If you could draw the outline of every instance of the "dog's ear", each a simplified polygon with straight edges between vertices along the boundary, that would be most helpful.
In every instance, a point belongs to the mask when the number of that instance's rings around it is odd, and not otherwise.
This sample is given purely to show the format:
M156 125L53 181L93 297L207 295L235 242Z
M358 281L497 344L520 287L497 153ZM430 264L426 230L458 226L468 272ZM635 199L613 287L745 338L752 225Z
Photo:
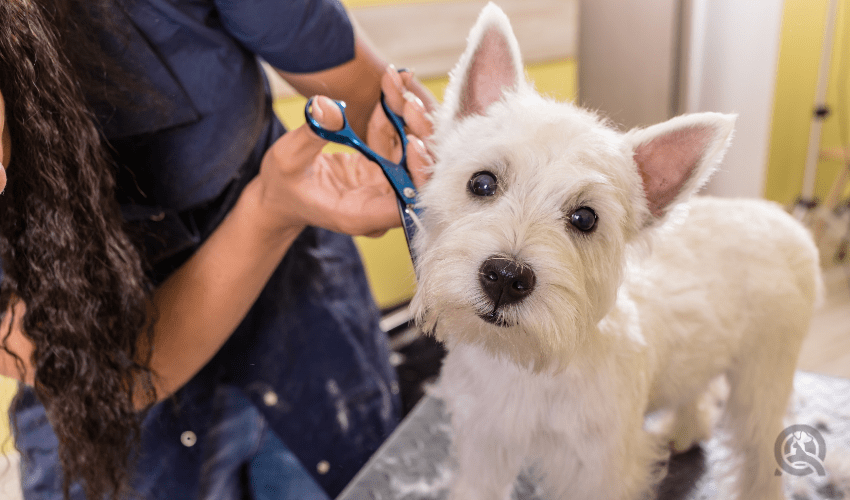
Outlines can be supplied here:
M722 158L731 140L736 116L716 113L699 113L680 116L644 129L634 129L627 133L626 137L632 148L633 157L641 177L650 212L656 220L663 218L674 205L685 201L705 184Z
M450 121L458 121L470 115L483 114L490 105L499 100L506 91L518 88L525 81L519 46L507 17L502 10L493 3L489 3L481 12L469 35L467 47L456 66L450 74L450 80L445 93L443 118Z

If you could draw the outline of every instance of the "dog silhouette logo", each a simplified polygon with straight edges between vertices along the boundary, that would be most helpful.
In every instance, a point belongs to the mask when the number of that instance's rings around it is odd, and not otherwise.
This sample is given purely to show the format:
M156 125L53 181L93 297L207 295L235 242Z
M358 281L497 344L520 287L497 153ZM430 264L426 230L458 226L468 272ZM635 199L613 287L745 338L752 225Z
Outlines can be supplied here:
M803 476L815 473L819 476L825 476L826 472L823 463L826 453L826 446L823 436L818 430L811 426L803 424L797 424L785 428L779 435L775 443L775 453L776 461L783 471L796 476ZM781 472L777 470L775 474L780 476Z

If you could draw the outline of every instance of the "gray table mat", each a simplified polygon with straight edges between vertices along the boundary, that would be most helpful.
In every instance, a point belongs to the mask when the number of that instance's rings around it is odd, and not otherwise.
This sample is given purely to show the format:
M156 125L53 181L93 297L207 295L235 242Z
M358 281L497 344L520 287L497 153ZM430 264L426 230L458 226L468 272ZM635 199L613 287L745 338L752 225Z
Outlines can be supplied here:
M445 498L453 475L452 459L449 455L451 440L451 427L442 401L426 395L337 499L342 500L436 500ZM850 500L850 380L800 372L795 376L795 388L785 425L806 424L820 431L826 445L825 465L826 476L810 475L796 476L784 473L786 497L793 500ZM668 474L660 486L659 500L719 500L717 466L725 452L720 439L714 439L686 453L671 456ZM516 481L512 498L518 500L535 500L544 498L537 488L533 471L527 470Z

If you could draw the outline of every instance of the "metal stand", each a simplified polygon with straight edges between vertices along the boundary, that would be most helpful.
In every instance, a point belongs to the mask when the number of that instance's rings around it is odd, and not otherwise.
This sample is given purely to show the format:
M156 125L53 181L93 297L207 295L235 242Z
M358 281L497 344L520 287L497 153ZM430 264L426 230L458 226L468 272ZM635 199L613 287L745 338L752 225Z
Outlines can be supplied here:
M819 204L814 195L820 146L820 141L823 122L828 115L830 111L826 103L826 93L827 89L838 7L838 0L830 0L826 22L826 27L822 49L821 56L813 117L810 129L809 142L806 161L803 184L801 195L794 209L794 214L799 220L803 220L808 212Z

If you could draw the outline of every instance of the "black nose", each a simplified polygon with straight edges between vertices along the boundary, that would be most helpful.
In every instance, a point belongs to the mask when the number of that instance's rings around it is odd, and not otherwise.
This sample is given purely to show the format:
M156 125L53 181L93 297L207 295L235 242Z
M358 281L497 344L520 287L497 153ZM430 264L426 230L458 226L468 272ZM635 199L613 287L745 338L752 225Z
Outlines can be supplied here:
M495 309L501 306L519 302L531 293L535 284L535 276L531 266L521 265L511 258L493 255L484 261L479 270L479 281L484 292L493 302Z

